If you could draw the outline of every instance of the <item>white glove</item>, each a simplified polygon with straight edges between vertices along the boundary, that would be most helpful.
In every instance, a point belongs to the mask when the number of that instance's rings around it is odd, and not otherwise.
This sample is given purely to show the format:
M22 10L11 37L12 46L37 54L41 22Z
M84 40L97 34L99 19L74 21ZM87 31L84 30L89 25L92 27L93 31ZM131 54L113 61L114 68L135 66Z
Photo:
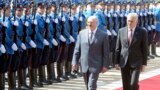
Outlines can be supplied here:
M144 14L140 13L140 17L141 16Z
M70 20L73 21L73 16L72 17L71 15Z
M108 30L107 29L107 33L110 37L112 35L110 31Z
M151 25L152 29L155 29L155 25Z
M56 24L58 23L58 19L56 18L57 19L53 19Z
M75 42L74 38L71 36L69 37L71 38L69 38L71 42Z
M45 38L43 41L43 44L48 46L49 44L49 43Z
M66 21L64 15L62 18L63 23L64 22Z
M37 25L37 21L36 19L32 22L36 25Z
M111 17L111 15L109 14L106 16Z
M112 34L115 36L117 36L117 32L116 34L115 30L112 30Z
M22 43L21 46L22 49L25 50L26 50L26 47L24 43Z
M79 21L82 21L83 20L82 15L79 19Z
M35 42L31 40L29 43L32 48L36 48L36 46Z
M151 12L148 12L149 15L151 15Z
M15 27L16 26L20 25L19 24L17 20L15 21L14 22Z
M125 17L127 17L127 14L125 14Z
M117 14L114 14L114 17L117 17Z
M6 50L3 44L1 44L0 50L2 53L6 53Z
M17 51L18 49L17 45L15 43L11 46L14 51Z
M3 26L7 27L7 22L2 22Z
M61 41L64 42L67 40L65 39L64 36L61 35L60 38Z
M29 25L28 21L26 21L25 24L26 27L30 26Z
M147 16L147 13L144 13L145 16Z
M46 20L46 23L50 23L50 21L48 17Z
M120 17L123 17L125 15L121 14L120 13Z
M148 26L148 30L151 31L152 30L150 26Z
M52 39L52 43L54 46L58 46L58 44L56 40L54 39Z

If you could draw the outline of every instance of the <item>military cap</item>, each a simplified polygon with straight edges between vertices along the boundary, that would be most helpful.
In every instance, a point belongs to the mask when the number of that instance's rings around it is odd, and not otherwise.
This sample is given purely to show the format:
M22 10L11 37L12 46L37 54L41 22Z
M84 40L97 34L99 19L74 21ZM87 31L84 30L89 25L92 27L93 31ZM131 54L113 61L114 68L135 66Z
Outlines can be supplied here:
M31 3L29 1L25 1L24 0L23 5L24 8L31 7Z
M17 3L16 8L16 10L20 10L18 11L23 10L23 3Z
M41 1L39 1L37 5L37 6L41 8L42 6L44 9L45 5L45 2Z
M10 8L10 6L9 2L1 2L1 8L5 9Z
M51 6L52 6L56 7L56 3L57 2L53 1L51 2Z

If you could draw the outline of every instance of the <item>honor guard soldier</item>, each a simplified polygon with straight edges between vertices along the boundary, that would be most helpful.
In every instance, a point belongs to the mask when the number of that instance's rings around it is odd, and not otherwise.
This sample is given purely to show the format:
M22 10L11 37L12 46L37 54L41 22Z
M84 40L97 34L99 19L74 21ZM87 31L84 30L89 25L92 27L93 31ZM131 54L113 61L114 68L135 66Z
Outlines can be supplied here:
M42 69L43 70L39 71L40 76L39 77L39 81L45 85L49 84L53 84L52 83L51 81L47 81L45 73L46 69L45 71L45 65L47 65L48 64L51 52L51 48L52 50L53 46L57 46L58 45L57 41L53 38L53 33L52 35L53 29L53 28L50 16L51 10L51 6L50 2L48 2L44 5L46 5L44 17L45 17L45 26L44 37L49 43L49 45L44 46L42 57L41 65Z
M38 64L37 66L38 62L37 55L37 49L36 38L37 30L36 32L37 28L37 25L38 27L37 22L36 14L37 6L36 8L37 4L35 2L31 2L32 11L32 15L28 15L30 16L26 15L28 16L29 19L28 20L29 26L28 24L28 29L30 33L31 34L27 34L31 37L31 40L28 46L28 52L30 52L30 54L28 54L28 58L30 58L29 61L29 78L30 82L29 86L32 88L36 86L41 87L43 86L37 82L37 72ZM29 45L34 48L31 49L29 48Z
M140 9L141 2L137 2L136 4L136 8L135 12L137 13L138 17L138 24L137 24L140 28L141 24L141 20Z
M107 32L106 25L107 24L106 21L106 17L104 13L105 5L105 3L103 2L98 2L97 5L97 9L95 14L93 15L97 16L98 20L98 28L100 28L100 30L104 30L102 31Z
M118 16L117 15L115 12L115 1L112 0L110 3L112 5L109 6L110 8L108 15L109 19L109 30L111 33L111 35L109 39L110 39L110 66L108 67L112 68L114 63L113 56L114 51L115 47L116 34L115 29L115 20L117 19L114 19Z
M155 56L159 56L156 54L156 43L155 38L156 32L155 28L156 30L155 23L155 16L154 11L155 7L154 3L156 2L151 1L149 6L149 10L151 13L151 23L150 21L152 31L152 35L151 48L151 55Z
M72 72L71 68L71 64L73 52L74 51L75 43L77 39L79 27L78 26L78 18L76 18L77 9L77 5L73 4L71 6L71 2L70 4L70 10L69 14L70 18L69 20L70 32L69 30L70 35L74 38L75 41L71 41L70 39L70 43L68 49L68 54L67 59L64 65L65 65L65 77L72 78L76 78L76 76L75 76L70 72Z
M159 47L160 43L160 1L157 1L156 3L156 7L154 11L155 17L155 24L156 30L155 28L156 32L154 35L156 36L154 36L154 40ZM159 56L156 54L156 45L154 45L154 52L155 56Z
M17 45L18 47L18 51L15 51L15 52L10 63L10 65L8 73L8 77L9 89L11 90L15 90L16 88L16 81L15 79L16 75L16 71L19 70L19 66L22 56L23 51L26 50L25 42L23 42L23 33L24 35L23 28L23 23L21 19L21 17L23 13L22 11L23 11L22 3L17 3L17 4L14 8L14 14L12 20L14 21L12 21L14 25L13 25L12 29L14 30L14 34L16 35L16 37L14 36L14 41ZM18 78L19 80L19 77Z
M78 23L79 27L78 30L79 28L78 32L79 34L79 31L85 28L86 26L86 18L84 13L83 13L85 9L85 8L84 4L80 3L79 3L77 7L77 13L76 17L78 18Z
M16 31L13 31L13 24L11 20L10 13L11 12L9 3L7 2L3 2L2 5L3 11L2 9L3 13L3 19L1 16L1 21L3 21L3 27L6 27L2 30L4 30L6 34L6 39L5 37L6 42L5 43L7 60L3 63L2 61L1 65L2 63L1 67L3 67L3 72L7 72L8 70L8 77L9 81L12 81L16 78L13 78L13 73L10 73L10 68L15 68L13 67L9 67L11 64L12 58L14 54L14 51L17 51L18 48L16 44L15 45L16 41ZM5 86L4 81L4 77L3 77L4 73L1 78L3 78L3 80L1 83L2 87L2 90L4 89L4 84ZM9 83L9 88L10 90L12 85L13 87L13 83L9 82L8 85ZM2 51L2 46L1 49ZM16 88L15 86L14 89ZM4 68L3 66L4 64Z
M0 61L1 59L0 64L0 88L1 90L5 90L5 82L4 77L5 79L5 74L7 71L8 66L7 62L9 62L7 60L6 47L5 49L6 45L7 42L5 41L7 40L6 35L6 25L7 27L5 17L6 12L8 12L9 5L4 3L5 2L1 2L0 5L0 12L4 13L2 14L4 15L0 16ZM9 52L7 51L7 54ZM7 48L8 51L8 47Z
M29 66L29 71L30 69L29 64L29 60L32 59L32 48L36 48L36 44L35 43L31 38L32 33L33 33L31 25L32 21L31 16L31 6L29 1L25 1L22 3L23 7L23 17L22 15L23 29L24 33L23 38L23 43L24 41L27 49L28 50L23 51L23 54L21 59L20 66L18 72L19 82L18 82L20 90L21 89L32 89L32 87L29 87L26 83L26 70Z
M35 18L37 20L36 33L35 42L37 46L36 53L37 56L34 68L35 68L34 75L35 79L34 77L35 81L35 85L37 85L41 87L43 87L43 83L39 80L42 78L43 68L42 64L43 60L42 59L43 51L44 47L49 45L49 41L48 43L47 38L44 37L45 31L45 19L44 15L45 9L45 3L43 1L39 1L37 7L38 5L37 10L37 12ZM37 82L37 81L37 70L38 68L39 82Z
M125 25L126 21L126 19L125 15L126 5L125 7L126 3L125 1L121 3L121 12L120 19L121 17L120 21L121 19L120 24L120 28L125 27L126 23Z
M48 82L50 82L55 83L59 81L56 79L55 73L56 75L55 68L55 64L57 60L58 52L58 46L60 41L59 36L60 38L60 32L59 23L57 9L56 3L53 1L51 3L51 12L49 16L51 21L52 26L50 27L52 27L51 31L50 31L52 35L54 40L56 40L54 41L58 43L56 44L55 42L52 48L51 49L49 60L47 64L47 78Z
M60 37L61 41L59 47L59 54L57 60L57 79L59 80L63 80L61 81L65 80L68 80L69 78L65 76L65 72L64 74L63 69L64 64L67 60L68 47L70 43L71 42L75 42L74 38L70 35L69 31L70 31L69 21L70 17L68 15L68 10L67 3L62 3L61 6L61 13L59 15L60 22L61 32L60 31L61 35L63 35L65 40L61 40L64 38Z
M95 11L95 6L93 2L88 2L87 5L85 13L86 20L87 19L91 16L94 15Z

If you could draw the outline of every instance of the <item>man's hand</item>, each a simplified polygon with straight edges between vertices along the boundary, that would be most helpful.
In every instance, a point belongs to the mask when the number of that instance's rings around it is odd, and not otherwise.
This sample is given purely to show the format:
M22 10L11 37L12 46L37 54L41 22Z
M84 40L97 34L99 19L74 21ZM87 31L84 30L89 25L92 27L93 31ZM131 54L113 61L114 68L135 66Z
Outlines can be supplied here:
M101 71L101 73L104 73L109 70L105 67L103 67Z
M115 68L118 70L120 70L120 68L119 64L115 64Z
M145 70L146 65L142 65L140 71L142 72L146 71Z
M78 65L77 64L73 64L72 67L72 71L77 71L78 67Z

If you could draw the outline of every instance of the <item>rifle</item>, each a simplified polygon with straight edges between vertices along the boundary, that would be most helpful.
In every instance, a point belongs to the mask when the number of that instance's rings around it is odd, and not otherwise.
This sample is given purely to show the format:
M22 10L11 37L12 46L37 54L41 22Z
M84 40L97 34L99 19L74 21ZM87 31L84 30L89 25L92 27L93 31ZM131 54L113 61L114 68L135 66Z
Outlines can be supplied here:
M24 33L22 41L25 43L26 42L27 32L27 26L25 26L25 21L26 23L27 15L26 17L27 10L25 10L25 17L23 27L23 31Z
M13 8L12 12L14 20L13 21L17 20L16 19L15 11L16 11L17 4L17 0L15 0L13 3L13 5L12 10ZM18 28L14 25L13 24L13 28L14 34L13 40L16 44L17 39L17 35L16 28Z
M35 20L36 12L36 8L37 6L35 2L33 0L32 5L32 11L33 21ZM36 25L33 23L31 25L33 31L31 35L31 39L34 40L35 40L36 29Z
M45 18L45 23L44 34L44 38L47 39L48 37L48 23L46 21L48 16L47 13L48 15L47 9L49 8L48 5L49 3L47 1L46 5L46 9Z
M54 34L53 32L54 37L52 38L56 38L57 30L57 28L55 27L57 27L55 22L52 23L54 30ZM57 6L56 9L54 13L54 21L56 19L57 13Z
M72 22L69 18L70 31L70 35L72 35L73 28L72 24L73 20ZM72 5L71 4L71 0L69 0L70 6L70 13L69 11L70 18L72 16L71 13Z
M82 28L81 25L82 21L78 20L78 34L80 32ZM80 11L79 9L78 16L79 20L82 15L81 9ZM80 4L80 9L82 8ZM82 9L82 11L83 11L83 10Z
M60 22L62 26L61 31L61 35L63 35L64 29L64 22L62 21L63 15L63 9L62 5L60 9L61 13L61 18ZM63 4L63 0L62 0L62 4Z
M5 34L6 28L5 26L2 26L2 29L0 31L2 32L0 32L2 35L2 39L1 43L5 44L6 32ZM3 22L5 22L5 12L7 7L5 6L3 9Z

